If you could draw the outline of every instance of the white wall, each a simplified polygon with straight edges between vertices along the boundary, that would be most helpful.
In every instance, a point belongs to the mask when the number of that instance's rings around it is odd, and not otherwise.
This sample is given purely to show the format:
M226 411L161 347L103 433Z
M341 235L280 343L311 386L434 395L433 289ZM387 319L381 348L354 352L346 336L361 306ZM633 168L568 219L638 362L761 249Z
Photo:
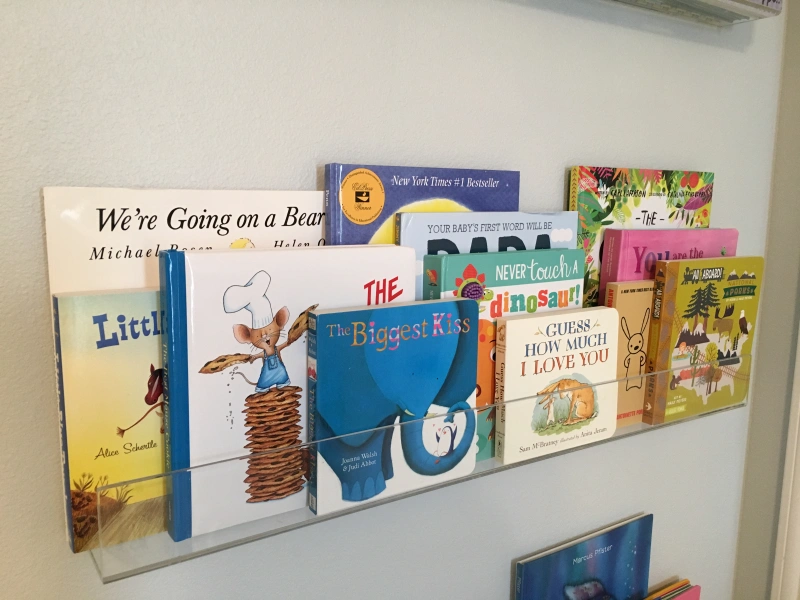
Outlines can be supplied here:
M564 168L577 163L703 169L717 172L713 225L741 228L741 254L764 250L782 38L782 18L718 31L595 0L379 2L150 1L0 2L0 341L0 403L0 596L29 598L371 598L503 598L508 594L512 558L639 510L655 512L652 582L682 573L704 584L704 600L731 598L748 411L741 410L507 472L354 515L104 587L99 584L89 555L71 556L65 543L42 214L38 192L42 185L88 185L292 189L315 188L321 163L339 161L521 169L524 209L561 209L565 191Z

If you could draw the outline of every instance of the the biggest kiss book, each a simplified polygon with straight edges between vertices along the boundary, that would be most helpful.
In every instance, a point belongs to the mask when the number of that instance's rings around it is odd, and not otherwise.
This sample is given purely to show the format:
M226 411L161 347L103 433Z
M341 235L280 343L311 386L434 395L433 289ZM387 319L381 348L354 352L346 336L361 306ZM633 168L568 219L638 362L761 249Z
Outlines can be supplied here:
M469 298L385 306L312 312L309 321L309 351L308 356L310 435L320 443L311 446L310 508L317 514L325 514L470 474L476 463L475 379L477 352L477 303Z
M519 207L520 171L511 171L368 165L332 163L325 166L324 179L326 222L326 242L333 245L358 244L395 243L395 213L403 212L517 211Z
M380 304L414 299L414 254L412 249L393 246L363 246L261 251L169 251L161 254L162 301L167 323L165 333L167 468L173 470L239 457L248 457L174 475L168 513L170 534L177 540L306 506L307 459L305 450L298 445L306 441L306 336L309 312L315 309Z

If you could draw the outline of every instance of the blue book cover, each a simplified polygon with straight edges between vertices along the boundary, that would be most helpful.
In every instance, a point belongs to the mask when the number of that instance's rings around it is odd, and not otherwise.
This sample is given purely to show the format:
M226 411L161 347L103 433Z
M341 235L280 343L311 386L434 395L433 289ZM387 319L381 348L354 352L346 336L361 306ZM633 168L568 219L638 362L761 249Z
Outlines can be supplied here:
M518 211L520 171L487 170L365 165L332 163L325 166L325 207L326 217L325 232L327 245L395 243L395 213L403 212Z
M309 318L308 370L309 408L309 437L314 440L327 440L312 445L309 506L319 515L351 508L361 502L379 499L471 474L476 464L477 442L475 409L478 304L470 299L455 299L372 308L312 312Z
M517 561L516 568L515 600L641 600L647 596L653 519L653 515L646 515L623 522Z

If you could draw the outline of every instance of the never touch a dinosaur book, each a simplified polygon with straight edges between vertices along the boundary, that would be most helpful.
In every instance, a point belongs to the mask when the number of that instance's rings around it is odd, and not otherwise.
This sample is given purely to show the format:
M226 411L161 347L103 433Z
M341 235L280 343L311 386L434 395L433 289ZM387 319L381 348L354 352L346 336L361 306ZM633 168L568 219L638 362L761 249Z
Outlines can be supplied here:
M655 286L649 347L647 354L648 373L657 373L647 378L642 421L651 424L673 421L737 404L745 400L749 388L750 362L757 325L757 315L761 288L763 284L764 261L762 257L732 257L688 260L660 261L656 264Z
M619 318L616 309L604 307L520 316L501 317L497 321L496 397L499 404L496 437L496 458L504 464L519 462L609 438L616 430L618 385L616 381Z

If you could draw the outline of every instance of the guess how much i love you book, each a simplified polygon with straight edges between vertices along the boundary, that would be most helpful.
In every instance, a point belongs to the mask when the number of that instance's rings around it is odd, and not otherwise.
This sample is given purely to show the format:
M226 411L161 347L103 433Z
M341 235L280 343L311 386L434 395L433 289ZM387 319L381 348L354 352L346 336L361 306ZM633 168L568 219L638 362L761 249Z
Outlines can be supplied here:
M603 440L613 435L616 427L618 387L616 381L618 330L619 324L618 313L614 308L597 307L536 315L501 317L497 321L496 397L501 404L496 435L496 456L504 465Z
M402 212L516 211L519 207L519 171L509 171L365 165L333 163L325 166L326 242L331 245L395 243L395 213Z
M413 250L394 246L360 246L236 252L162 252L163 304L167 314L166 349L169 452L167 463L172 470L248 455L254 456L172 477L171 534L177 540L306 506L306 453L299 445L306 441L306 334L309 312L315 309L391 303L414 299Z
M514 314L529 314L580 307L582 301L583 253L580 249L554 249L549 250L531 250L496 253L433 255L424 257L426 274L425 297L429 299L461 297L473 299L479 304L477 404L479 408L495 404L495 322L498 317ZM496 411L494 407L478 411L479 460L491 458L495 453L494 435Z
M475 381L478 307L473 300L455 299L375 307L311 312L309 327L309 399L313 439L327 440L311 446L310 508L319 515L470 474L476 463Z

